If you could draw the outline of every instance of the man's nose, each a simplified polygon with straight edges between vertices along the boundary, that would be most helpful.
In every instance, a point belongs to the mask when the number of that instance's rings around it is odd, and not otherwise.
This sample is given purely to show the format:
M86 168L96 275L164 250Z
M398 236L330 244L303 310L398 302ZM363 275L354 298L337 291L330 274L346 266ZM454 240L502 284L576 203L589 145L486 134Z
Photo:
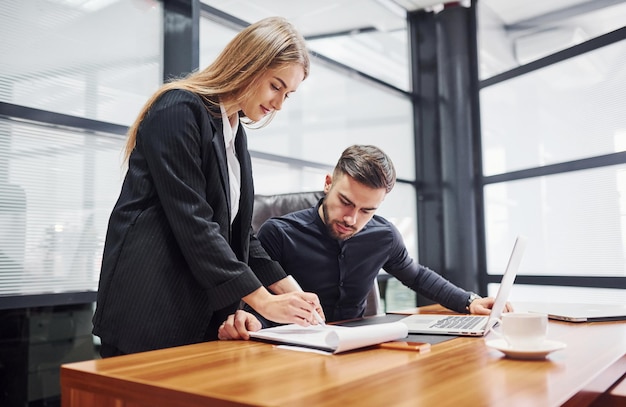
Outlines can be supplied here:
M348 225L352 226L356 223L357 219L357 213L359 213L355 210L352 211L344 215L344 222Z

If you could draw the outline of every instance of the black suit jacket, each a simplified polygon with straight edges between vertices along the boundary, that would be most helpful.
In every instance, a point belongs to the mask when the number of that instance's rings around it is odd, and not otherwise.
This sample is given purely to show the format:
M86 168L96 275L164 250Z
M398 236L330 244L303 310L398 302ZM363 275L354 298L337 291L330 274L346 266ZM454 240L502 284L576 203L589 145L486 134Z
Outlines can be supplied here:
M216 319L235 310L240 299L263 285L269 285L286 276L279 265L271 260L250 230L254 195L251 165L245 133L241 125L236 138L236 149L241 168L241 192L240 209L234 224L230 224L229 185L221 118L208 113L216 110L192 92L172 89L158 99L141 124L120 195L110 217L103 256L93 333L101 338L102 342L129 353L199 342L216 335Z

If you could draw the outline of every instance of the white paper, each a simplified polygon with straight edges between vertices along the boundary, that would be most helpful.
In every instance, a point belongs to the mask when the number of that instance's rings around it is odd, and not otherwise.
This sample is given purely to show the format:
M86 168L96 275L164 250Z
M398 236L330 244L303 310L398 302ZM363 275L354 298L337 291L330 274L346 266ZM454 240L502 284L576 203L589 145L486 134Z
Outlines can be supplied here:
M399 339L404 338L408 335L408 327L402 322L388 323L350 327L336 326L332 325L303 327L295 324L285 325L263 329L259 331L250 333L251 337L283 344L305 346L337 353Z
M334 353L331 351L326 351L318 349L314 349L301 346L291 345L276 345L276 348L281 349L296 351L310 353L314 353L324 355L331 355Z

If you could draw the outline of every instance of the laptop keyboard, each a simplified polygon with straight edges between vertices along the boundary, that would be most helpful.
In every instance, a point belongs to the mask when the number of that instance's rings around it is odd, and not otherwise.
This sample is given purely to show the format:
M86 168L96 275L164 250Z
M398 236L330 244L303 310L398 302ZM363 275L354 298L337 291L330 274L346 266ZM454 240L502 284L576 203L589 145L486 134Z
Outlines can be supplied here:
M438 320L432 327L438 328L451 329L471 329L484 322L486 320L480 317L462 316L451 316Z

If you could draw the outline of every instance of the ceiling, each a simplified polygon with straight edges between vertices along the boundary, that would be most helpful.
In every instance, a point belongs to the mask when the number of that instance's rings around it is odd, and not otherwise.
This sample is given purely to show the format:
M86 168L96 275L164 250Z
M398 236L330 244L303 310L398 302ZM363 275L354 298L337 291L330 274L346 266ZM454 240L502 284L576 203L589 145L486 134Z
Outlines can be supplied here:
M250 23L269 16L280 15L290 20L307 38L310 48L316 52L398 88L408 91L408 48L406 34L406 12L425 9L437 12L445 6L438 0L269 0L262 2L254 0L202 0L203 3L246 22ZM479 40L481 67L481 78L485 78L622 27L626 19L626 0L478 0ZM470 1L466 0L459 3L468 7Z
M422 9L437 10L443 7L443 2L435 0L318 0L314 1L296 0L271 0L260 2L253 0L201 0L204 3L247 22L252 22L268 16L279 15L286 17L296 25L305 36L312 36L347 31L369 27L374 27L381 31L394 30L405 26L406 13ZM608 9L612 6L623 4L624 0L478 0L479 7L485 7L498 16L503 26L514 26L524 23L528 30L534 24L547 23L550 19L553 23L598 10ZM469 0L459 2L467 5Z

